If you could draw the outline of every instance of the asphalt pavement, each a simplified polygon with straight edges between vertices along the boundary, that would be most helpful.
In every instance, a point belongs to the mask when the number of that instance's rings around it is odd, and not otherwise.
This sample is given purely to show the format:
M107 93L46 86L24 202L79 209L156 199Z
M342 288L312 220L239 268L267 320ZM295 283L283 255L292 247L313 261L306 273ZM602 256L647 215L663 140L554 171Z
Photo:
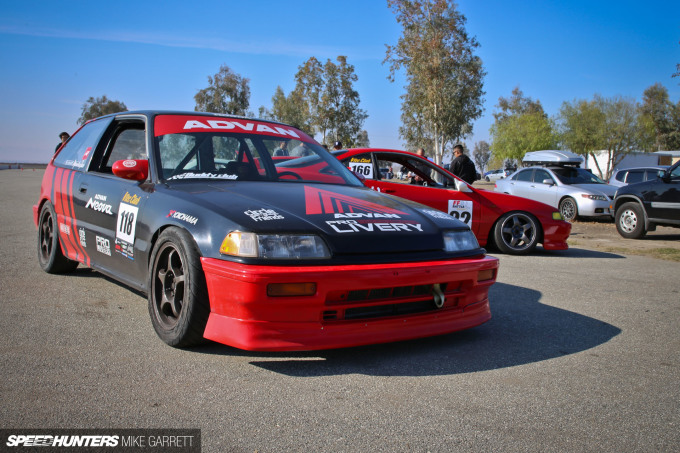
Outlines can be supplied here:
M352 452L356 451L407 452L680 452L680 263L579 248L525 257L500 256L499 282L491 289L492 320L480 327L451 335L386 345L308 353L250 353L215 344L182 351L165 345L153 332L144 296L83 267L70 275L47 275L38 266L31 206L37 201L42 170L0 170L0 389L0 428L200 428L204 452Z

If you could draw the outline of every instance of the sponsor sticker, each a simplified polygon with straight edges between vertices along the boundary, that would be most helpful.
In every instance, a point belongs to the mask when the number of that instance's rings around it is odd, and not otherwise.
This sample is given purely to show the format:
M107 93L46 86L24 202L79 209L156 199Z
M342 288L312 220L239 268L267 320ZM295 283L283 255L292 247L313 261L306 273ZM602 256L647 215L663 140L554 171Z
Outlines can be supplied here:
M243 212L257 222L261 221L280 220L285 218L273 209L261 209L257 210L250 210Z
M126 192L122 199L122 202L131 204L132 205L138 205L141 199L141 197L135 194L132 195L127 192Z
M85 207L89 209L92 209L99 212L105 213L109 215L113 215L112 210L112 205L106 203L107 196L99 194L95 194L94 197L90 197Z
M78 233L79 231L79 241L81 245L83 248L87 247L86 242L86 237L84 228L79 228Z
M355 157L350 160L349 164L349 168L356 173L362 175L368 179L374 179L373 174L373 166L370 158L359 158Z
M133 244L116 238L115 241L115 248L116 252L129 259L134 261L134 248Z
M60 230L61 232L66 235L70 235L70 228L67 224L61 223L59 224Z
M137 162L134 160L124 160L122 164L124 167L129 168L133 168L137 166Z
M443 212L436 210L422 210L422 212L434 218L445 219L449 219L449 220L453 217Z
M216 179L231 180L235 180L239 177L237 175L208 173L207 172L199 173L187 172L170 177L168 180L194 179Z
M338 233L380 232L397 232L401 231L410 232L423 232L422 225L417 223L399 222L360 222L356 220L335 220L326 222L332 229Z
M97 251L106 255L111 256L111 250L110 243L109 239L104 238L99 236L96 236L96 245Z
M172 210L171 210L166 217L167 217L183 221L191 224L194 225L197 223L198 219L195 217L178 211Z
M472 226L473 202L469 200L448 200L448 213L453 217L460 220L468 226Z

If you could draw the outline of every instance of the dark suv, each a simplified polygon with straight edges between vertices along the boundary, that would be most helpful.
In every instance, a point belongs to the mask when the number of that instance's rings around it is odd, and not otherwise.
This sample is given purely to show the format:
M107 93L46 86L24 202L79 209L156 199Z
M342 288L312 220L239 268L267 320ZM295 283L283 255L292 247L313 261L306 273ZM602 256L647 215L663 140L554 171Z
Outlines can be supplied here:
M642 237L649 231L654 231L657 225L680 227L680 160L671 167L659 178L629 185L619 188L616 193L611 212L615 212L615 221L618 232L625 238L637 239Z

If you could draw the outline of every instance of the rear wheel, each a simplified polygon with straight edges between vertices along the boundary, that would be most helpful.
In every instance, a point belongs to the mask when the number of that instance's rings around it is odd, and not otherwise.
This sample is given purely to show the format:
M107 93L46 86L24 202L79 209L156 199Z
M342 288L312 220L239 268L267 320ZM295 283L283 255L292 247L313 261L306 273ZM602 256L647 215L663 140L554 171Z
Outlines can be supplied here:
M640 205L634 202L629 202L623 204L616 212L616 224L617 230L622 237L632 239L637 239L642 237L646 234L643 211Z
M560 212L565 221L571 222L575 220L578 215L578 209L576 201L572 197L567 197L560 202L559 207Z
M184 230L171 227L161 233L152 251L148 301L150 317L155 330L160 338L169 345L176 347L185 347L201 343L210 310L207 289L197 247L189 233Z
M78 266L78 262L68 259L62 252L58 235L57 216L53 206L50 202L45 202L40 211L38 226L37 243L37 247L39 262L40 266L45 272L55 274L71 272Z
M532 252L536 247L540 234L540 224L532 215L522 212L514 212L503 215L497 222L494 229L494 242L500 251L504 253L516 255L524 255Z

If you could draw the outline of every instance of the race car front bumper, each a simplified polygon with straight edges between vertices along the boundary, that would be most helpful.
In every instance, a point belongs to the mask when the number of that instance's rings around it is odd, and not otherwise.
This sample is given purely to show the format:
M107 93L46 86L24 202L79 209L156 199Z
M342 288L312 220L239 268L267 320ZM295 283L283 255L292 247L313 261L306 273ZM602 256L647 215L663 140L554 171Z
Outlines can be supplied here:
M444 334L477 326L491 319L487 292L497 277L498 259L491 257L469 259L374 265L316 266L255 266L208 258L202 259L210 300L211 311L204 334L205 338L245 350L312 350L347 347L397 341Z

